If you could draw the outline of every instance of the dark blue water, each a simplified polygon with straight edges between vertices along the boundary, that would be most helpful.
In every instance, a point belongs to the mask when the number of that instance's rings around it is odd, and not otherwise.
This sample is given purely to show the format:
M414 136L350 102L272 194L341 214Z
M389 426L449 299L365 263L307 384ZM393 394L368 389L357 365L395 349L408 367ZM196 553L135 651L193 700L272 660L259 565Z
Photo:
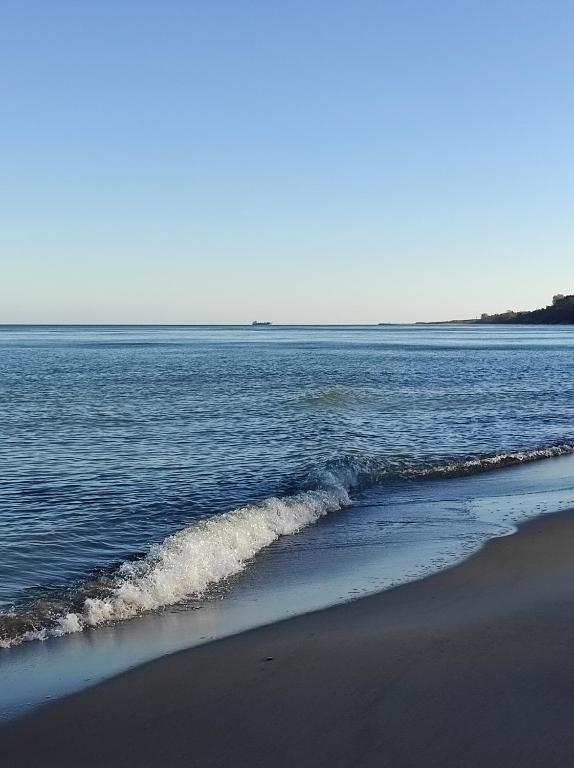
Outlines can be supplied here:
M5 645L38 636L47 628L55 634L131 616L197 595L242 569L252 556L282 535L294 533L347 504L370 487L413 483L431 473L458 475L570 451L574 435L573 328L506 327L243 328L186 327L5 327L0 327L0 636Z

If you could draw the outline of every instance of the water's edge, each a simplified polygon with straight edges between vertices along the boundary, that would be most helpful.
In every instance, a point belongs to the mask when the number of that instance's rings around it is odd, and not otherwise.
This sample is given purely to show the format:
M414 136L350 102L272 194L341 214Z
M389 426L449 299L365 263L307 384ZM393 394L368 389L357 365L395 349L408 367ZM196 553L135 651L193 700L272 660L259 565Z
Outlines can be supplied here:
M542 513L517 524L511 529L500 533L482 542L478 548L441 569L430 572L415 579L399 583L361 597L353 597L341 602L327 605L242 629L199 643L179 648L125 668L118 672L59 696L47 702L40 702L19 712L14 712L7 716L0 715L0 729L11 721L32 715L37 710L56 705L60 701L84 695L91 690L104 686L112 680L125 677L144 668L163 663L167 657L174 657L189 653L198 646L223 642L238 636L251 634L265 627L285 624L304 616L317 615L336 609L347 603L364 601L374 598L383 593L398 590L416 581L423 581L431 578L438 573L456 569L468 561L475 558L497 538L513 536L523 528L535 524L537 520L570 515L574 515L574 507Z
M4 684L0 696L0 717L11 718L50 701L93 685L154 659L264 625L382 591L456 565L482 548L490 539L514 532L523 521L574 507L574 456L568 453L548 461L517 461L498 471L429 478L416 483L404 483L391 500L379 496L377 487L362 494L363 507L345 508L287 539L300 543L297 552L276 542L257 556L255 563L231 583L224 599L213 599L140 616L134 620L104 625L82 632L2 650L0 656ZM385 523L384 536L359 548L346 547L327 554L313 547L316 535L348 538L349 515L366 525ZM298 569L293 569L293 555L297 555Z

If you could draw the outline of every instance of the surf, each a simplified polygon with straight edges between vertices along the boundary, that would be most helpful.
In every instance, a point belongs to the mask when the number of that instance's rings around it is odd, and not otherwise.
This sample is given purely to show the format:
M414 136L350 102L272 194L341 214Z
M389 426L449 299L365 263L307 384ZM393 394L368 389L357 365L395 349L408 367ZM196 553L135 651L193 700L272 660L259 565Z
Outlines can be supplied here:
M124 562L111 573L102 575L79 588L68 609L57 608L49 601L0 613L0 647L6 648L33 640L45 640L128 619L205 595L209 588L242 572L256 555L281 537L293 535L327 515L351 505L354 492L375 485L384 485L385 481L412 481L445 477L458 477L574 453L574 441L525 450L426 462L404 459L394 461L352 456L338 457L309 471L300 489L286 495L269 497L256 504L249 504L189 525L151 546L143 557Z

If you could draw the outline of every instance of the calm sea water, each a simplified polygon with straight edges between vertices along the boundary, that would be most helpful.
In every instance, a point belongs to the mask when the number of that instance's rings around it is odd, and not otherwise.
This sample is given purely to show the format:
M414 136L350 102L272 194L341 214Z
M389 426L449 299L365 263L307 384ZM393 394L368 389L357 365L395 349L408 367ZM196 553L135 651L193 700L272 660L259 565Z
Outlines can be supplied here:
M335 537L339 543L365 544L353 534L358 520L357 498L368 507L369 494L409 494L433 478L455 478L574 450L574 329L563 327L32 327L0 327L0 639L4 646L75 632L205 596L252 563L252 558L283 537L297 536L324 517L352 506ZM413 515L413 505L404 504L405 520ZM379 525L378 540L387 534Z

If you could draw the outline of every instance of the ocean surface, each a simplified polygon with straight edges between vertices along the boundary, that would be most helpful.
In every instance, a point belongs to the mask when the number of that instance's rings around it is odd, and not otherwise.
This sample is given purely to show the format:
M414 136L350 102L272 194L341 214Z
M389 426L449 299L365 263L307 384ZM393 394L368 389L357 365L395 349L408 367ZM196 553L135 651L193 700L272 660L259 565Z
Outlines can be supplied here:
M164 651L385 587L453 563L491 537L508 533L524 517L574 505L574 328L501 326L255 327L0 326L0 669L8 670L12 691L26 689L23 667L42 679L45 656L24 647L53 647L52 659L78 651L100 659L100 676ZM129 636L128 648L111 664L108 643ZM45 683L42 696L55 688Z

